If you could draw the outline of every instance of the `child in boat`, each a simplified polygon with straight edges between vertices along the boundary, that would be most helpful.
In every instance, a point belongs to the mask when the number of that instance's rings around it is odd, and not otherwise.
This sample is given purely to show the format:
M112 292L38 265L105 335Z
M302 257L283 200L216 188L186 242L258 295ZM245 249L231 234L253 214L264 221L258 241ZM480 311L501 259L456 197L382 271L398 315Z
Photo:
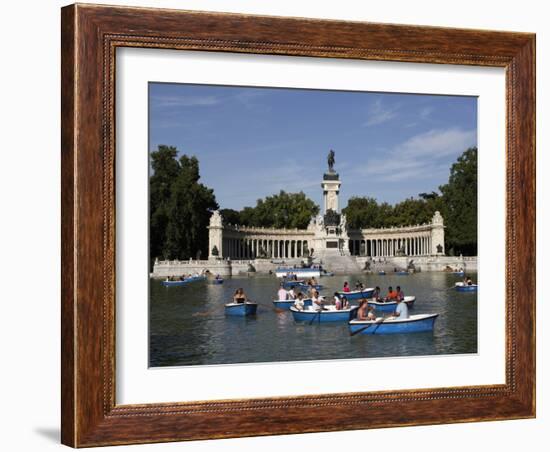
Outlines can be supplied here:
M404 292L402 291L400 286L397 286L396 289L397 295L397 299L401 301L403 301L405 297Z
M294 302L294 307L299 310L302 311L304 310L304 303L303 296L300 292Z
M349 284L346 280L344 283L343 289L342 291L347 293L351 291L349 285Z
M381 299L381 291L379 286L376 286L374 291L372 297L374 301L380 301Z

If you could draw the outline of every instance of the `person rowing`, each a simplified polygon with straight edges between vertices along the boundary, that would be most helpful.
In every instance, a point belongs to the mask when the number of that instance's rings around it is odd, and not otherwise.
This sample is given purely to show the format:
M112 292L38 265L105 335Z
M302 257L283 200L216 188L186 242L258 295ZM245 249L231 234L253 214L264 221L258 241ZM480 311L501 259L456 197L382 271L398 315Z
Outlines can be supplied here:
M294 307L299 310L302 311L304 310L304 304L303 295L300 293L299 293L296 298L294 302Z
M317 290L313 290L313 293L311 298L312 300L312 308L315 310L323 310L324 308L324 301Z
M368 302L365 298L360 301L359 307L357 313L357 319L360 320L375 320L376 316L373 308L368 306Z
M379 286L376 286L374 291L372 297L374 301L381 301L382 297L381 296L381 290Z
M406 303L405 303L401 300L398 299L397 302L396 310L395 311L392 315L394 316L392 317L398 317L401 319L408 319L409 317L408 307Z
M242 288L240 288L236 290L234 295L233 298L233 302L236 303L242 303L246 302L248 298Z

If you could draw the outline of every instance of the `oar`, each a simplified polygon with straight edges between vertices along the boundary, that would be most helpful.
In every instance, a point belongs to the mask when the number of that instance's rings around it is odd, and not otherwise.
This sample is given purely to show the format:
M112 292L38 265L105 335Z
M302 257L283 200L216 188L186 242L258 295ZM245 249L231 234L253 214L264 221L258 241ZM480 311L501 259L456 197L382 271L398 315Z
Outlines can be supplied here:
M312 324L317 317L318 315L319 317L319 324L320 322L320 315L321 309L319 309L313 317L309 324L310 325Z
M376 322L373 323L361 328L360 329L350 333L350 336L353 336L360 333L364 331L370 327L374 325L379 325L384 322L385 318L382 317L380 321Z

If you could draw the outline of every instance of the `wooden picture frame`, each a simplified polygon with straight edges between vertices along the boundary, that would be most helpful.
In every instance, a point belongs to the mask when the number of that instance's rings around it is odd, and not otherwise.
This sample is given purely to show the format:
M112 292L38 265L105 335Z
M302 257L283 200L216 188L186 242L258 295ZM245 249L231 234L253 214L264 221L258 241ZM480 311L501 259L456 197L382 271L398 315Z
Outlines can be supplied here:
M535 417L535 297L529 295L535 294L535 38L533 34L290 18L153 9L83 5L74 5L62 8L62 395L62 443L75 447L188 440L492 420ZM115 404L115 125L115 50L119 47L136 47L301 56L503 67L506 71L506 358L506 384L499 385L334 394L308 396L134 405ZM311 423L307 419L329 419L332 423Z

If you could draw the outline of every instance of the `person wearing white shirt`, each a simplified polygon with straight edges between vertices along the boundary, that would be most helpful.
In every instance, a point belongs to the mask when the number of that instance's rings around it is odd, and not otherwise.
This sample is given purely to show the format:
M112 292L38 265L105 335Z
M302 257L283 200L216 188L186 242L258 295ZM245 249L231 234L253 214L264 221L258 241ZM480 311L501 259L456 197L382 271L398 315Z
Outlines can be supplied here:
M402 301L402 300L398 299L397 302L397 306L395 311L393 315L400 318L401 319L405 319L409 318L408 308L407 304Z
M315 310L319 310L323 308L323 299L319 294L318 290L313 290L312 299L312 309Z
M296 299L297 296L295 291L293 286L287 293L289 298L289 299L293 300Z
M294 305L298 310L303 311L304 309L304 304L303 295L300 293L299 293L294 303Z

